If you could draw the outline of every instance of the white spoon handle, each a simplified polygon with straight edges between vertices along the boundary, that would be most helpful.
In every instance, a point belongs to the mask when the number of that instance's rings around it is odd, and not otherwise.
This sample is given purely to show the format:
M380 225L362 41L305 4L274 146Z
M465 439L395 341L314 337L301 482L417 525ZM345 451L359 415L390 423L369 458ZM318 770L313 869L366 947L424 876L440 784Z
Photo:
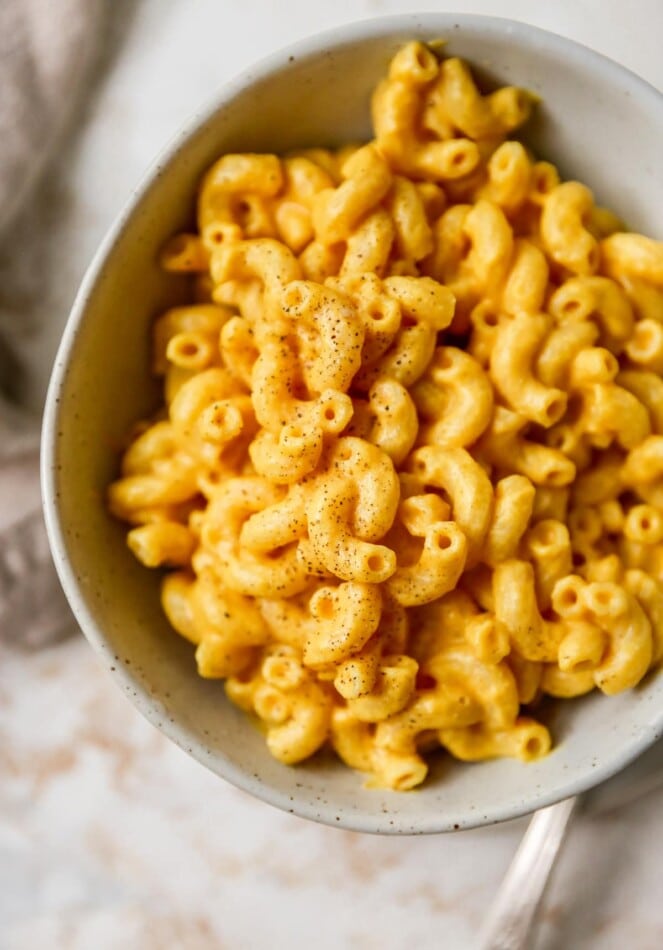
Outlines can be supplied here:
M579 799L574 797L537 811L532 818L502 883L479 938L478 950L527 950L541 900L566 833L570 821Z

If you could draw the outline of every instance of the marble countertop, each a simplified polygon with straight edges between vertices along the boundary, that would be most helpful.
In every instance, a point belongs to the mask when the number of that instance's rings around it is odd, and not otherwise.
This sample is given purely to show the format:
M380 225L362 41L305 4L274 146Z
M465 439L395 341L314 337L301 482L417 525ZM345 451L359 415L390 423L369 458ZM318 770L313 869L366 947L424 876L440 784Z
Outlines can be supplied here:
M215 778L147 724L114 686L79 633L63 642L33 653L0 641L0 950L115 950L299 948L375 950L469 948L526 826L524 819L472 832L424 838L379 838L326 828L278 812ZM271 50L317 30L366 16L415 10L432 4L383 0L286 0L282 5L260 0L114 0L105 53L89 97L55 167L43 182L34 211L20 223L12 249L0 259L0 306L18 311L25 328L20 348L27 370L20 386L25 400L39 409L53 356L73 294L96 245L146 166L192 111L223 81ZM660 900L660 855L663 851L663 789L618 810L580 815L559 864L546 905L535 949L658 950L663 944L663 906ZM659 0L558 0L554 3L519 0L453 0L453 9L519 18L568 35L615 58L663 89L663 59L660 55L663 8Z

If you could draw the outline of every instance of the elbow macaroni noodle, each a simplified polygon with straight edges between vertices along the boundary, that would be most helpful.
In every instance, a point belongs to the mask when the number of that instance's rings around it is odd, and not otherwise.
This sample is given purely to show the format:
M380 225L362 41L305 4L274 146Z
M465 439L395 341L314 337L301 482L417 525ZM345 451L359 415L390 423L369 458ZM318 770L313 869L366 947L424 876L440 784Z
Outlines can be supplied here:
M162 267L191 278L193 303L168 310L154 323L154 372L164 379L165 406L155 419L138 426L109 492L109 510L130 525L128 545L143 565L165 568L161 602L174 629L193 643L200 676L225 679L227 697L262 722L269 750L281 763L297 764L328 743L348 766L368 773L370 784L405 790L425 780L427 752L439 745L464 762L506 755L529 761L549 752L552 736L534 717L541 696L573 698L596 688L609 695L634 687L663 653L663 244L629 232L578 182L561 182L555 168L507 137L529 117L536 98L511 86L483 95L466 64L411 41L398 52L373 97L374 141L333 152L318 147L289 155L225 154L208 171L199 190L197 232L175 235L161 252Z

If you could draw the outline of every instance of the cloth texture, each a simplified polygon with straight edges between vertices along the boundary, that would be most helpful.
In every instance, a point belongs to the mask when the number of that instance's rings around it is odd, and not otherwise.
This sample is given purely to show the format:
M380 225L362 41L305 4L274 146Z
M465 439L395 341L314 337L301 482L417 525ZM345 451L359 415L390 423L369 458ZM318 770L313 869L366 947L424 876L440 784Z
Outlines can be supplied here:
M105 0L0 0L0 254L13 239L13 225L29 211L40 177L57 152L76 113L103 34ZM0 636L34 648L75 629L52 565L42 517L39 488L39 419L12 403L10 395L18 368L13 341L21 334L21 313L15 312L10 321L3 320L0 333Z

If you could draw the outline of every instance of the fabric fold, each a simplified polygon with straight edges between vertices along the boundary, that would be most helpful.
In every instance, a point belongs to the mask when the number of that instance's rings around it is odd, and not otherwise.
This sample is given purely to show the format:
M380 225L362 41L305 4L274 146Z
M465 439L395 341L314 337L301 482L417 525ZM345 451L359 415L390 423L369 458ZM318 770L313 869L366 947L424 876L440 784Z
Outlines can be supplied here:
M23 214L28 214L35 186L57 151L88 86L86 81L97 55L107 9L107 0L2 0L0 7L0 255L5 243L15 239L13 226ZM49 551L41 509L39 486L39 420L8 399L16 367L10 355L23 330L19 313L1 324L0 339L0 638L33 648L55 640L76 628L58 582Z

